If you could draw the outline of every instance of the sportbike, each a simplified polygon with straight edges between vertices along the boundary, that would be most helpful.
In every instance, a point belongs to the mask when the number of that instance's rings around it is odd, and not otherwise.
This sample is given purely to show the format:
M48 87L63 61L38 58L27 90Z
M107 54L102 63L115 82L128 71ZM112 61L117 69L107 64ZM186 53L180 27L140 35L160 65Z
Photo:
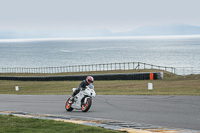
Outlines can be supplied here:
M74 97L73 101L70 101L71 96L69 99L68 99L65 105L65 109L68 111L73 111L71 110L76 109L80 110L80 108L83 112L87 112L90 108L92 104L92 100L96 95L95 91L94 90L94 86L92 85L90 85L85 88L87 89L81 89L79 93L75 96ZM75 88L71 89L73 90L73 92L77 89Z

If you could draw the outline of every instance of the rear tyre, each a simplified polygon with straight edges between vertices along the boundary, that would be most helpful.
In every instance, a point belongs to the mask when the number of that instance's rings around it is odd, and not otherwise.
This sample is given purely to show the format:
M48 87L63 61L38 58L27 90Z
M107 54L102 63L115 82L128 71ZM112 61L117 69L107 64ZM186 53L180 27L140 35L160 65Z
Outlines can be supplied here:
M87 112L90 108L92 104L92 102L91 98L87 98L87 100L85 104L83 102L81 105L82 112Z
M72 103L69 103L70 99L71 98L69 98L66 103L65 105L65 109L68 111L72 111L74 109L71 107Z

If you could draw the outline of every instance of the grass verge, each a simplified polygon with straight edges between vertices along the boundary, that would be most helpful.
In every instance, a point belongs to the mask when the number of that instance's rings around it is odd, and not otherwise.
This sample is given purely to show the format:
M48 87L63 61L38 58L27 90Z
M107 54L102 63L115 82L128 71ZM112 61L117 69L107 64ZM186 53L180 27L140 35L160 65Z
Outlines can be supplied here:
M0 129L0 133L9 133L14 132L27 133L36 133L34 132L41 133L87 133L100 133L98 132L105 133L117 133L116 131L105 129L99 127L95 127L89 126L81 125L70 123L61 122L52 120L45 120L33 118L26 118L16 117L12 115L4 116L5 115L0 115L0 122L1 124Z
M96 81L94 82L95 88L97 95L200 95L200 75L179 76L168 72L164 72L164 79L162 80L152 80L154 81L146 80L124 80L102 81ZM80 83L82 81L10 81L0 80L0 94L20 94L28 95L26 94L33 95L71 95L72 93L72 88L73 88L77 87ZM70 73L72 74L67 73L64 75L92 74L115 73L131 73L136 72L135 70L131 71L127 71L117 71L99 72L77 73ZM146 88L148 88L148 84L149 82L153 83L153 90L150 91ZM15 91L15 86L19 86L19 91ZM34 74L26 74L26 76L34 76ZM140 71L141 72L148 72L150 71L144 70ZM18 75L13 75L16 76L23 76L25 75L16 74ZM151 70L151 72L154 71L159 71L157 70ZM59 75L63 75L65 74L61 74ZM46 76L48 75L44 75L42 76ZM9 76L11 76L10 73ZM56 75L58 74L53 74Z

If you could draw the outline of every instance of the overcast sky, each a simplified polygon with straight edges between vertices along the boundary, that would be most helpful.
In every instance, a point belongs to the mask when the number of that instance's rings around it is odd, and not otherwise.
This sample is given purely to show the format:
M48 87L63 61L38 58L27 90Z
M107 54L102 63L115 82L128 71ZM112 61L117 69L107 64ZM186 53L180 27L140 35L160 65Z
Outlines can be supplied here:
M113 32L128 31L142 26L161 25L177 24L178 23L194 25L200 25L200 0L0 0L0 31L20 31L25 32L52 31L58 32L61 31L79 31L90 30L107 29Z

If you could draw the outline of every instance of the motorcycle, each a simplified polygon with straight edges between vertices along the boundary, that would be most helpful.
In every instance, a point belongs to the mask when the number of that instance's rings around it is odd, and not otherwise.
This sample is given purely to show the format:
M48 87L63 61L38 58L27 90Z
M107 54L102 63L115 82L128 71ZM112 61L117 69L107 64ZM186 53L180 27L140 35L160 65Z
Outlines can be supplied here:
M86 89L81 89L79 93L75 96L73 101L71 103L70 99L71 97L68 99L65 105L66 112L67 111L72 111L74 109L80 110L81 108L82 112L87 112L90 108L92 104L92 97L93 99L96 95L96 92L94 90L94 86L90 84L90 85L87 86ZM71 89L73 90L73 92L77 89L75 88Z

